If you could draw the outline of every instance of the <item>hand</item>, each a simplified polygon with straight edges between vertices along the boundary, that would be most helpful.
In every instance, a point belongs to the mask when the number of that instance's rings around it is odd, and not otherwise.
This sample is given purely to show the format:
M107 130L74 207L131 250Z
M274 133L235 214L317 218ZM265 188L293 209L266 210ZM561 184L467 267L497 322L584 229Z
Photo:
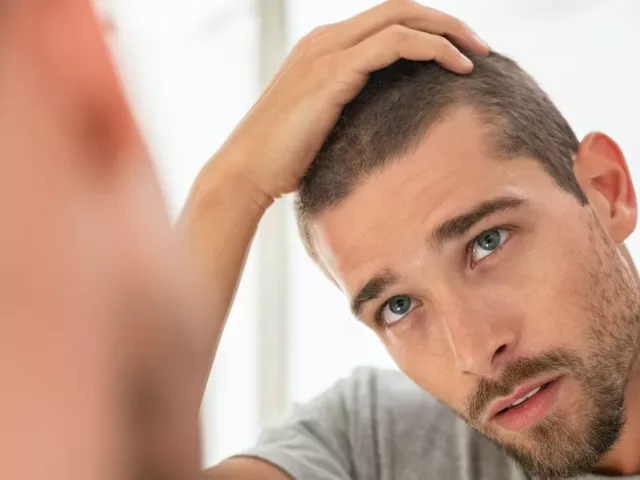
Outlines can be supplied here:
M295 191L308 167L335 123L343 107L357 95L371 72L386 67L401 58L423 61L435 60L444 67L461 74L469 73L474 66L453 44L478 54L488 54L490 48L475 36L471 29L458 19L408 0L391 0L346 21L317 28L298 43L271 84L234 132L214 160L222 167L245 181L266 206L282 195Z

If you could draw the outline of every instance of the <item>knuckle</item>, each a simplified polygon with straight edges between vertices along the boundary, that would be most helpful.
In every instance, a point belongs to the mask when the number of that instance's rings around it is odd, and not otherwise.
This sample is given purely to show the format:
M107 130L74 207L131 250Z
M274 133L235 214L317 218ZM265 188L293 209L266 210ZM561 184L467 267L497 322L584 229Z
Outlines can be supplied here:
M301 40L294 46L292 50L289 54L285 62L291 64L289 63L297 62L306 56L307 47L305 43Z
M312 55L317 46L319 41L321 37L324 37L327 33L333 29L333 25L321 25L316 27L298 41L294 48L297 54L305 56L308 55Z
M454 17L446 15L443 20L443 23L447 28L450 32L461 34L470 29L465 23L458 19Z
M440 36L434 36L432 40L437 51L444 55L448 55L452 54L457 53L457 49L453 45L451 42L444 37Z
M389 37L391 41L396 42L402 42L406 40L409 36L410 30L403 26L398 24L388 26L385 33Z
M442 25L447 32L461 34L468 28L464 22L453 16L447 14L443 12L437 10L429 9L433 18L438 24Z
M312 41L321 36L328 32L327 31L331 29L331 26L327 24L323 25L320 25L316 27L312 30L305 36L305 40L309 40Z
M389 13L394 14L399 14L399 15L412 13L417 6L417 4L412 0L387 0L385 7L388 9Z

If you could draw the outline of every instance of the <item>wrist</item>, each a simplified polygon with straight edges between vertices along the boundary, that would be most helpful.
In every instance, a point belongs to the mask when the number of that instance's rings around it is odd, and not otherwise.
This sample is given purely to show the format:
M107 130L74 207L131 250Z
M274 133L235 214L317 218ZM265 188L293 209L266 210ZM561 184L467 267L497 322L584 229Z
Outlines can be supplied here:
M270 206L274 203L274 199L254 182L251 177L243 171L241 159L232 159L228 161L221 157L214 156L202 169L195 180L189 203L195 203L198 209L207 209L207 205L231 202L251 216L261 217Z

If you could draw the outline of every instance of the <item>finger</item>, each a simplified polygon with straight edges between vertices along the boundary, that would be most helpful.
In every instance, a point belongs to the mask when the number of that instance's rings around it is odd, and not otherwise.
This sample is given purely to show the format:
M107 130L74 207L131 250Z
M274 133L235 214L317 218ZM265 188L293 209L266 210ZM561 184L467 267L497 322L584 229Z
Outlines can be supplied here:
M392 26L339 54L341 60L345 64L357 69L358 73L365 75L385 67L402 58L410 60L423 61L435 60L444 67L457 73L463 74L471 72L473 68L472 62L444 37L423 32L400 26Z
M319 54L325 54L337 52L354 46L359 43L393 25L398 25L423 32L444 36L452 40L457 46L478 54L485 55L489 53L489 48L465 23L450 15L408 0L390 0L374 8L342 22L316 30L311 40L313 41Z

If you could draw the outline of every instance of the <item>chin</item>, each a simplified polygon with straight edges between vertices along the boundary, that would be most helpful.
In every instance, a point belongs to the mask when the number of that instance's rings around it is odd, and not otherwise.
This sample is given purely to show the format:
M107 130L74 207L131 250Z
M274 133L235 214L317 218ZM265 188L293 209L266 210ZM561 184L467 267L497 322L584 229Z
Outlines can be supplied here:
M569 478L593 471L602 458L618 440L623 424L623 419L616 415L597 416L586 414L583 409L580 416L562 412L555 412L540 422L524 431L498 434L489 437L529 473L536 476L558 478Z

